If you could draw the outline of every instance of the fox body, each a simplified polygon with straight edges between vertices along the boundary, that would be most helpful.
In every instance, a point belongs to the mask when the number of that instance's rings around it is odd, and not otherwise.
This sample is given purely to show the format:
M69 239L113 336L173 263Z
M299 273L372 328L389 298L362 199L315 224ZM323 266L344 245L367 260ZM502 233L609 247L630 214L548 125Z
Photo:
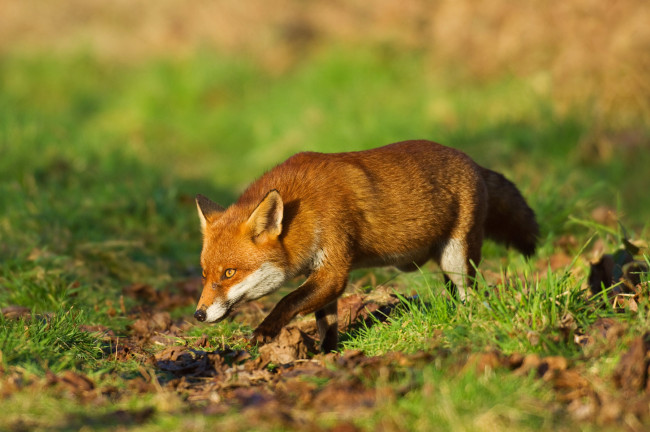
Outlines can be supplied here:
M195 316L200 321L217 322L226 317L238 303L259 298L277 290L288 280L299 275L308 276L304 283L281 300L253 333L254 340L266 343L296 316L315 312L323 351L335 350L338 341L337 299L345 290L350 270L361 267L394 266L406 271L416 269L430 259L436 261L463 301L475 274L475 267L481 259L481 248L484 236L513 246L527 256L534 252L539 231L535 215L513 183L498 173L479 166L463 152L428 141L405 141L370 150L330 154L308 152L296 154L271 170L249 186L236 203L225 209L201 195L197 195L197 206L203 234L201 258L204 286Z

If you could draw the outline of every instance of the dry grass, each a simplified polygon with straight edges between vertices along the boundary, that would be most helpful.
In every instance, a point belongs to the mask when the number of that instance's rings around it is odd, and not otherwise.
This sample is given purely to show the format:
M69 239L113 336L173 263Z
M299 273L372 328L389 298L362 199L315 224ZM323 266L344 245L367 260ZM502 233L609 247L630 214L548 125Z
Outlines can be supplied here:
M230 53L243 54L259 60L268 67L281 72L320 47L331 44L378 45L394 50L420 50L430 61L431 69L454 69L467 73L471 79L489 79L506 74L529 77L538 90L555 98L561 107L580 105L589 115L611 124L622 124L650 118L650 8L645 0L620 0L616 2L589 0L524 0L516 2L505 0L446 0L360 1L249 0L245 2L235 0L159 0L154 3L142 0L64 0L55 2L42 0L0 0L0 52L27 51L66 53L84 49L112 61L134 61L155 56L184 56L204 47Z

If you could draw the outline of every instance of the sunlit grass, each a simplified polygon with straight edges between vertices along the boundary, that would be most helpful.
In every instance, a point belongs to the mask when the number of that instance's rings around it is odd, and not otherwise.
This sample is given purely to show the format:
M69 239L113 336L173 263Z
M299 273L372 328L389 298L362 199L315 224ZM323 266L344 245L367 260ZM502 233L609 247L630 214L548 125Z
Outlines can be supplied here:
M445 350L452 357L493 348L506 353L559 354L576 359L583 353L562 327L570 319L582 331L598 318L615 314L596 299L589 301L583 290L587 263L580 259L567 269L543 269L561 235L575 234L581 249L596 232L609 249L618 245L594 225L574 223L588 218L598 203L617 208L637 237L646 235L649 204L640 185L650 181L648 153L592 157L587 138L594 135L592 120L581 115L559 114L523 79L508 77L487 82L466 82L432 70L418 54L326 50L285 74L273 74L249 60L206 52L180 59L108 66L92 57L5 57L0 64L0 219L0 304L30 308L31 321L0 320L1 367L21 367L41 376L48 370L78 369L90 374L104 372L123 383L139 373L135 360L116 367L97 335L79 330L82 325L104 324L120 335L128 332L128 319L118 306L121 300L129 311L137 301L122 296L124 287L139 282L161 289L180 279L199 276L200 233L193 196L200 192L228 206L249 182L294 152L359 150L411 138L427 138L462 149L483 165L503 172L517 184L538 215L542 231L539 253L527 263L514 252L487 242L481 269L506 269L520 277L497 282L480 277L466 304L459 304L447 296L441 278L426 267L422 272L394 277L393 270L382 270L379 277L391 281L403 303L387 321L344 335L341 350L359 349L372 356L394 351ZM557 427L556 419L542 409L552 402L546 387L536 381L497 372L483 376L454 372L452 361L437 363L413 375L413 390L375 415L368 427L404 425L413 430L427 430L432 424L446 430L520 430ZM130 427L150 430L166 425L178 429L189 423L204 431L209 425L182 411L182 401L165 402L135 396L120 407L159 407L151 422ZM243 349L253 324L235 319L214 326L196 325L184 334L189 347L205 333L213 347ZM36 401L28 412L42 428L51 412L59 410L79 415L76 404L45 395L42 415ZM616 313L632 333L650 325L646 307L641 305L637 313ZM170 311L174 319L185 317L192 323L192 305ZM595 369L612 371L612 359L593 359ZM53 424L67 424L63 414ZM21 394L10 405L20 407ZM227 415L223 424L238 423Z

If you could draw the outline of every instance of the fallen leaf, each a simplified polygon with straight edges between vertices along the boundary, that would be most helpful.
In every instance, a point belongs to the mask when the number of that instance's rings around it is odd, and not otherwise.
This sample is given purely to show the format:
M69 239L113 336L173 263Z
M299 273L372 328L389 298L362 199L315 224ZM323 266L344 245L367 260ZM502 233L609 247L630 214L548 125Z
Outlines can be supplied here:
M613 377L616 386L626 392L633 393L645 390L648 383L648 369L650 366L650 332L633 340L627 352L623 354L615 370Z
M151 318L149 329L156 331L165 331L169 329L172 323L171 317L169 312L159 312L154 314Z
M482 374L489 370L494 370L500 366L502 366L504 363L498 353L494 351L479 353L474 353L470 355L466 364L463 368L463 370L467 370L472 367L474 367L477 374Z
M537 370L541 362L539 355L535 354L529 354L524 357L522 362L520 366L516 370L516 375L527 375L533 370Z
M277 365L288 364L298 359L304 359L308 358L308 354L315 352L315 341L297 327L293 326L288 326L283 328L278 336L270 342L260 347L259 352L263 364L273 363Z
M353 323L356 321L364 307L364 297L360 294L351 294L343 297L338 300L337 308L339 331L343 332Z
M560 356L549 356L542 359L540 364L538 367L538 375L547 381L552 379L558 371L563 371L567 369L568 363L567 358Z
M327 411L336 411L341 416L349 415L358 416L360 410L374 406L375 402L375 393L372 389L367 389L357 382L341 381L343 382L334 382L324 387L314 398L313 405Z
M20 306L5 306L0 311L5 319L11 320L15 319L17 320L22 318L26 319L31 317L31 309L26 307Z
M83 374L67 370L63 374L60 378L60 382L66 385L76 393L81 392L92 391L95 387L93 381Z

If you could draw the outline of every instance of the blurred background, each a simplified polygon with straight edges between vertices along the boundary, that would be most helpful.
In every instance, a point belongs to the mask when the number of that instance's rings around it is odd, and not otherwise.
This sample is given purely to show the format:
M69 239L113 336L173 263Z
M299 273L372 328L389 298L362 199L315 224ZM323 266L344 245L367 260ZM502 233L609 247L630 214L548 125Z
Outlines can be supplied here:
M111 2L72 0L49 2L40 0L8 1L0 2L0 48L3 53L43 52L55 56L84 52L109 63L143 63L155 58L182 59L201 51L246 58L274 74L288 73L321 51L336 46L345 49L376 48L386 55L418 54L426 64L422 72L430 73L444 71L462 74L467 79L486 81L509 75L527 78L535 90L552 97L564 109L575 103L586 104L590 115L623 123L645 116L650 106L650 90L647 77L650 60L650 9L644 1L627 0L605 3L593 0L508 2L504 0L475 1L407 0L398 3L386 0L372 2L354 1L282 0L272 3L253 0L244 3L232 0L165 0L157 2L116 0Z
M163 257L163 266L187 266L197 259L199 237L192 196L200 192L229 205L252 179L295 152L360 150L406 139L424 138L462 149L480 163L503 172L519 185L538 213L546 239L572 230L569 217L599 217L597 222L615 226L615 215L637 231L645 228L650 203L645 190L650 183L650 6L643 0L598 1L414 0L392 1L218 0L103 1L95 0L0 0L0 237L0 258L59 255L88 261L89 253L115 260L115 274L121 274L120 253L150 265Z

